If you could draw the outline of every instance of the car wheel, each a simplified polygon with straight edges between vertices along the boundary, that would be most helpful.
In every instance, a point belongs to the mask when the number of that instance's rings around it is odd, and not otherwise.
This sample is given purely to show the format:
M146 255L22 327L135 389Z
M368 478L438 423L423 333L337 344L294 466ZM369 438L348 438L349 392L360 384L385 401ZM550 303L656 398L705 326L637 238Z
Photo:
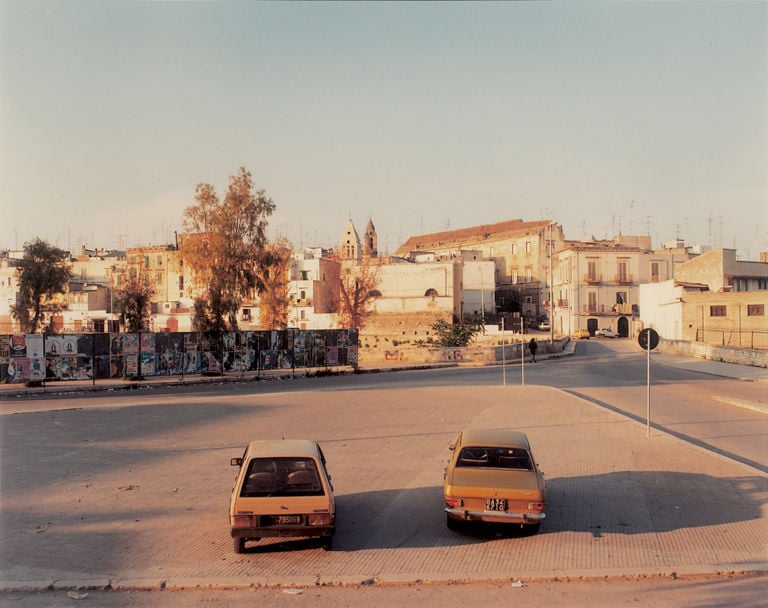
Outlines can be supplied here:
M458 530L460 526L460 522L454 518L453 519L450 515L446 514L446 523L447 527L451 530Z
M322 549L325 551L331 551L333 547L333 536L329 536L322 539Z
M523 530L524 530L526 534L533 535L537 534L539 532L541 524L540 522L536 522L538 523L531 524L527 524L523 526Z
M240 554L244 552L245 548L245 539L240 537L233 538L234 542L234 552L238 554Z

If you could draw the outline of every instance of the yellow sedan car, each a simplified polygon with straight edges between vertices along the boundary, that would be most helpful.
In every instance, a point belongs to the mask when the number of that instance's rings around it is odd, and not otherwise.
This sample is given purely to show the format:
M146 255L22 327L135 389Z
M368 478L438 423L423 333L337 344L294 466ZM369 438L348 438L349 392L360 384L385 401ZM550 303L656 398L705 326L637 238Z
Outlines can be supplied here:
M460 434L450 446L452 453L445 475L444 486L444 500L448 528L455 529L460 522L474 521L516 524L531 532L538 531L541 521L545 518L546 492L544 479L532 455L528 439L524 433L505 429L467 429Z
M264 537L321 537L325 549L330 549L336 521L336 515L334 495L323 452L315 441L299 439L295 440L271 440L253 441L247 447L242 457L231 459L230 464L239 467L231 497L229 514L231 535L234 540L235 553L244 552L246 541L257 541Z

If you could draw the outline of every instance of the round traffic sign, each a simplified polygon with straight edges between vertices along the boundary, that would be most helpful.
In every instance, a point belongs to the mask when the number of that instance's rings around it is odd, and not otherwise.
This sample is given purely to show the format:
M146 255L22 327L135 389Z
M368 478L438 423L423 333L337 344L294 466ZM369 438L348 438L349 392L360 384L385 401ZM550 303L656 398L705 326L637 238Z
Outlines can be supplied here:
M650 328L646 328L641 331L638 335L638 342L641 348L645 350L647 349L650 350L654 349L658 346L659 340L659 335L654 329Z

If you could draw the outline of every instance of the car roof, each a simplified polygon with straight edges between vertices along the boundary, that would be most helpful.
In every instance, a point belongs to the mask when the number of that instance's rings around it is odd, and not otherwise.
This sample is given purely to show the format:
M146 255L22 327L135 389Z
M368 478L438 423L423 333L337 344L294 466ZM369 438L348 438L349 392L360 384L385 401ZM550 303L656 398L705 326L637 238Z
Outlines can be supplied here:
M300 456L308 456L315 457L319 455L317 442L313 440L297 439L279 439L277 440L256 440L249 443L247 450L246 457L251 458L289 456L293 457Z
M527 436L522 432L501 428L495 428L491 429L467 429L462 432L461 445L475 445L513 447L528 449L530 448Z

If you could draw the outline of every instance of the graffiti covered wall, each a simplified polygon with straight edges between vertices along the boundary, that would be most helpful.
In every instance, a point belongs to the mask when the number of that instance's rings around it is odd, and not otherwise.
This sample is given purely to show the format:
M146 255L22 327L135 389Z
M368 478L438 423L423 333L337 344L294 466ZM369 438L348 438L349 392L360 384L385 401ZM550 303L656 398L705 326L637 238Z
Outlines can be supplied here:
M358 330L287 330L232 332L214 335L195 332L174 333L80 334L26 334L0 335L0 382L23 382L144 377L148 376L209 374L266 370L357 365Z

